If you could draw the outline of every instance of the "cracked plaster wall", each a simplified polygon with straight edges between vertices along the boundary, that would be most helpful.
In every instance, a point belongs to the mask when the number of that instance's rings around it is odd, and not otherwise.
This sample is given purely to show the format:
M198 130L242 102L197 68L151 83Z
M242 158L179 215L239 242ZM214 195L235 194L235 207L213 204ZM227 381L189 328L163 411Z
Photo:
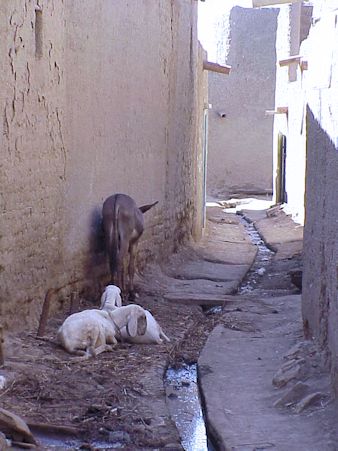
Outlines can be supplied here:
M288 106L288 115L275 115L275 144L279 131L287 135L286 183L287 199L286 212L291 214L296 221L304 225L302 300L302 310L305 334L309 338L315 338L327 353L332 372L332 378L335 389L338 394L338 335L337 331L338 313L337 272L338 250L338 222L337 203L338 181L338 113L337 105L338 67L338 0L327 2L320 0L313 0L313 7L305 3L301 6L300 24L300 36L295 41L295 31L292 27L292 9L300 7L297 3L291 7L287 5L280 7L277 47L277 59L283 59L289 54L300 54L304 60L308 62L308 70L302 71L297 63L290 71L287 67L278 68L277 73L276 106Z
M18 0L2 2L0 13L1 32L0 87L1 197L1 233L0 237L1 255L0 269L1 287L1 314L3 318L12 314L19 309L23 319L29 319L36 316L38 307L37 301L55 275L54 270L62 260L61 238L63 231L64 186L66 167L66 152L64 138L64 98L65 82L63 73L64 67L64 12L62 2L48 1L44 6L44 29L48 30L43 43L43 56L36 55L35 29L36 13L35 8L36 2Z
M314 2L313 21L309 36L303 51L307 58L309 67L305 82L307 102L307 153L305 203L304 254L303 290L302 301L303 316L307 326L309 335L315 337L324 349L328 350L334 388L338 395L338 334L337 330L338 316L338 213L337 209L338 193L338 44L338 1L327 3L318 1Z
M38 2L30 0L14 0L3 4L0 12L1 30L0 88L1 130L1 229L0 244L1 312L7 323L36 324L47 288L66 287L59 292L59 299L66 299L70 291L88 291L94 299L99 296L99 283L108 275L100 228L101 207L104 199L115 192L124 192L134 197L139 205L159 200L159 204L146 215L146 231L140 242L140 264L171 252L179 242L189 238L202 212L202 205L196 201L196 187L202 175L197 167L199 148L199 89L202 70L196 34L197 6L188 0L165 2L134 2L99 0L95 2L75 0L71 1L42 0ZM20 319L13 314L20 308Z

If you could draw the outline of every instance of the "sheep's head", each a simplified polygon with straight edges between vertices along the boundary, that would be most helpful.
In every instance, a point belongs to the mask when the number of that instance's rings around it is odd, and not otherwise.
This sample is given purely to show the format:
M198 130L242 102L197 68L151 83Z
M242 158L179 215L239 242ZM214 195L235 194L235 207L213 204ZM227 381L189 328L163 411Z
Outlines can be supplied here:
M135 337L138 335L144 335L146 331L147 327L147 321L145 312L143 308L139 306L135 305L132 308L127 320L126 329L127 332L130 337Z
M107 301L109 300L109 306L112 307L114 303L115 308L116 307L122 307L121 291L119 287L114 285L107 285L103 294L101 298L101 307L104 307Z

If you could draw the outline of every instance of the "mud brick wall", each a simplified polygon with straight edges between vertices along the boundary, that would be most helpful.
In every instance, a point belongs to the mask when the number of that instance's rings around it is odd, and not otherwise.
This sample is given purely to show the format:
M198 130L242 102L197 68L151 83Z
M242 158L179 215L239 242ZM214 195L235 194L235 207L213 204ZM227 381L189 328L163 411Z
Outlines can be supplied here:
M2 320L17 320L21 315L23 321L36 317L40 306L41 296L50 286L54 286L57 277L60 284L64 283L62 266L64 261L62 237L64 232L65 188L67 156L64 121L65 106L64 49L64 10L62 4L58 7L56 2L45 2L43 13L43 27L41 21L41 11L35 9L36 1L18 1L2 2L0 13L1 32L0 47L1 51L0 66L1 79L0 88L0 134L1 156L0 183L1 189L0 288Z
M1 314L6 325L36 326L45 293L50 288L60 289L56 298L67 301L70 291L85 292L94 299L98 299L100 283L108 278L108 269L103 250L103 238L100 224L102 204L105 198L116 192L123 192L133 196L139 205L159 200L159 204L146 214L146 231L140 243L139 264L163 257L172 251L180 241L188 239L202 211L195 194L200 174L196 170L196 155L199 151L197 100L200 94L196 89L201 70L196 34L197 4L188 0L178 0L174 2L132 2L103 0L91 1L70 0L66 2L48 0L34 1L13 0L3 4L0 13L1 28L0 35L0 101L1 189L0 282Z
M307 152L304 241L304 265L302 305L305 329L309 337L314 337L328 353L334 387L338 395L338 294L337 287L338 241L338 211L337 207L338 179L338 111L337 107L338 89L338 53L336 44L338 37L337 11L334 11L334 5L317 0L314 4L314 18L307 42L307 56L309 69L306 80L307 96Z
M212 108L209 112L208 171L207 187L208 193L217 196L229 196L239 193L272 193L272 140L273 118L265 116L265 110L273 109L276 79L276 58L275 41L277 26L278 9L272 8L257 9L233 7L228 18L224 18L224 26L219 28L218 48L226 48L218 54L219 62L230 64L232 68L229 76L213 73L209 74L209 98Z

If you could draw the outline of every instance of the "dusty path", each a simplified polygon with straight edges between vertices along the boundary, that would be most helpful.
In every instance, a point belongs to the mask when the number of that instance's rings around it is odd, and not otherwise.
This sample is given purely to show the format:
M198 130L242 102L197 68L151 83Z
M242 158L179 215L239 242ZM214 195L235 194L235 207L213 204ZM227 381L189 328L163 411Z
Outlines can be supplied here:
M270 216L260 213L246 212L246 216L253 221L266 242L276 253L266 273L262 275L251 295L228 304L223 310L221 322L211 333L198 361L199 379L205 403L205 409L209 431L218 450L230 449L236 451L273 450L284 451L332 451L338 449L337 406L330 391L329 376L324 366L324 358L312 342L304 340L301 316L301 296L292 294L288 272L301 264L300 255L302 244L302 228L293 225L288 217L277 211Z

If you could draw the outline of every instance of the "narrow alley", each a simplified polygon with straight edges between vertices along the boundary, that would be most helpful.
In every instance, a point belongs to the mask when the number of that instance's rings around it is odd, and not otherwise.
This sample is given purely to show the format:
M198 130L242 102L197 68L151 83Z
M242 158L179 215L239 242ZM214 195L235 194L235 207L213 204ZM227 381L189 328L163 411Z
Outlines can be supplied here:
M30 419L29 427L44 449L112 449L118 447L129 449L152 449L159 448L200 450L197 431L180 429L180 424L175 425L169 409L180 395L182 381L166 391L163 382L167 367L179 368L183 365L197 363L198 382L209 440L216 449L333 450L337 432L331 423L336 412L329 389L328 375L323 375L318 364L319 357L311 343L304 341L301 320L299 288L292 283L291 274L301 268L302 230L279 207L263 210L242 210L235 214L221 205L207 208L208 227L204 239L198 244L187 246L171 257L166 266L150 265L138 280L139 294L138 302L151 310L171 339L167 345L131 345L123 342L114 352L114 356L103 354L93 361L75 363L55 344L55 332L63 317L59 315L50 319L45 340L38 342L32 334L24 333L12 341L11 348L15 352L7 358L8 369L3 373L10 381L12 373L17 375L1 397L4 409L16 405L16 413ZM257 245L252 243L243 223L242 217L253 224L273 252L271 261L264 267L265 256L257 268ZM188 403L183 408L189 416L193 416ZM194 382L183 381L183 386ZM251 208L249 203L240 206Z
M131 451L179 450L186 451L338 451L338 137L338 0L172 0L168 1L116 0L13 0L1 2L0 15L0 219L0 451L126 450Z

